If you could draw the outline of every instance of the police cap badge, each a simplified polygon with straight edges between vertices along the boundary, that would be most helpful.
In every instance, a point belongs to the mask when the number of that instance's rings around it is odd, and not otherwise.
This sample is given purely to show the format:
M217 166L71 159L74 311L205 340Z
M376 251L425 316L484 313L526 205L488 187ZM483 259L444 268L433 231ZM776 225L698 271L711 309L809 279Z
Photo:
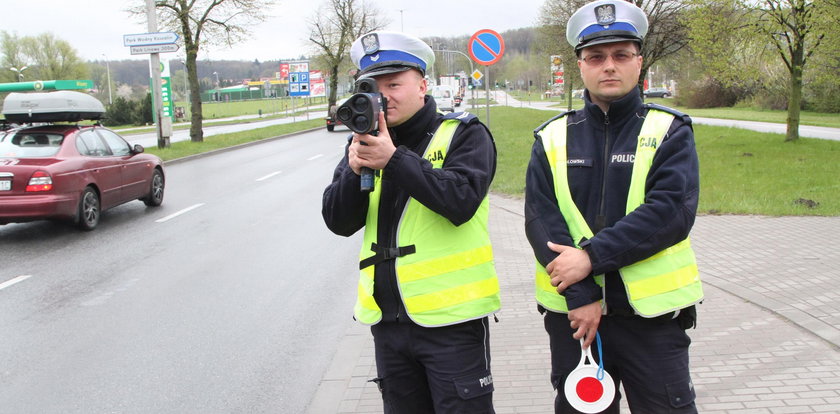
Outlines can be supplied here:
M601 44L628 41L633 41L641 45L642 41L648 30L648 21L646 15L640 8L629 2L622 0L599 0L584 5L574 13L568 21L566 34L567 40L578 52L585 47Z
M390 73L400 72L411 69L416 69L425 75L427 67L433 65L435 59L433 50L424 42L418 38L398 32L376 31L364 35L354 41L350 51L352 61L359 69L359 78L367 78Z

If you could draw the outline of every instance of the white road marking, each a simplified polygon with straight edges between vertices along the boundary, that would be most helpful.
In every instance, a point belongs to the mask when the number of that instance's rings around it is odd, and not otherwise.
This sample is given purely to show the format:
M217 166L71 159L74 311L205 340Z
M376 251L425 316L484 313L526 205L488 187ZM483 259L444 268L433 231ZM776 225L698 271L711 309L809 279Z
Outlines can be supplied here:
M309 161L314 160L323 156L323 154L320 154L313 156L307 159L307 161Z
M6 288L15 284L23 281L31 277L31 275L22 275L12 279L1 284L0 285L0 290Z
M263 181L270 178L274 176L282 173L282 171L277 171L264 176L259 178L255 180L258 181Z
M200 203L181 210L175 213L160 219L156 220L157 223L162 223L195 209L200 207L204 205L204 203Z

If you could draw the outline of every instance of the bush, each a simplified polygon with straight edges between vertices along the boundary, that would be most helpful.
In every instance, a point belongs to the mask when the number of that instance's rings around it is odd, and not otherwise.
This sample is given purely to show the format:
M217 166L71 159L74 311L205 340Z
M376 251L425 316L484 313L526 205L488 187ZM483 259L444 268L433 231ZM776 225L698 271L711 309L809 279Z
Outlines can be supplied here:
M137 104L133 101L126 100L125 98L117 97L107 109L105 118L102 123L107 126L131 125L135 123L135 115Z
M141 125L147 125L153 123L153 117L152 100L151 93L147 93L146 98L141 100L138 104L135 114L136 118L136 124Z
M835 82L829 82L823 81L810 84L808 90L804 92L805 109L810 111L834 113L840 113L840 99L837 98L840 96L840 86Z
M151 95L148 93L146 98L139 101L128 100L118 96L109 107L106 112L106 116L102 123L107 126L136 125L147 125L153 122L152 112Z
M676 105L695 109L700 108L731 107L740 100L746 93L742 88L736 87L724 87L720 81L712 78L706 78L702 80L693 82L682 88L675 99Z

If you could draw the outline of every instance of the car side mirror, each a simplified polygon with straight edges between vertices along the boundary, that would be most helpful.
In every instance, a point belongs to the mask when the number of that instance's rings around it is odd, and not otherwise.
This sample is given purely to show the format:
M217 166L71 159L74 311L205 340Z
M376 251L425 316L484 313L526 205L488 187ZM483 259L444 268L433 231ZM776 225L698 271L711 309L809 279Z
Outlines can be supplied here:
M135 154L143 153L144 152L144 148L143 146L139 144L135 144L132 149Z

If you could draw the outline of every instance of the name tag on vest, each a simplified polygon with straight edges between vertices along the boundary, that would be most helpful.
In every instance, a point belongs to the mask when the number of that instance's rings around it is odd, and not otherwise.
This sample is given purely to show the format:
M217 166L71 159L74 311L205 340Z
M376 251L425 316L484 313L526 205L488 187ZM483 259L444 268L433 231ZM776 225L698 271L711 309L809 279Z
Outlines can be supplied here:
M592 167L593 165L593 160L591 159L571 158L567 159L567 166L570 167Z

